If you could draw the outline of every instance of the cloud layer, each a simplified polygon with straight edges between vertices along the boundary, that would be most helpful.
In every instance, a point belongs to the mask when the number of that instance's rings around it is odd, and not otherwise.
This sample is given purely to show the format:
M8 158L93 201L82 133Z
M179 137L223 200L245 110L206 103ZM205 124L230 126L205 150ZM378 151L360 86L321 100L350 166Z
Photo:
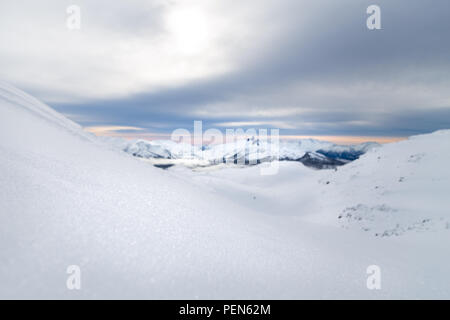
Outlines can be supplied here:
M19 1L0 4L0 75L3 79L29 91L83 125L135 127L152 132L167 132L180 127L191 128L193 120L203 120L206 127L244 126L281 128L284 134L318 135L403 136L450 127L450 42L447 34L450 29L450 3L445 0L437 0L432 3L422 0L375 1L381 8L382 30L369 31L366 27L366 9L374 1L334 0L301 1L297 0L252 0L241 3L226 1L137 1L114 3L106 1L77 1L82 13L81 31L69 31L66 27L66 7L71 3L63 1L41 1L34 3Z

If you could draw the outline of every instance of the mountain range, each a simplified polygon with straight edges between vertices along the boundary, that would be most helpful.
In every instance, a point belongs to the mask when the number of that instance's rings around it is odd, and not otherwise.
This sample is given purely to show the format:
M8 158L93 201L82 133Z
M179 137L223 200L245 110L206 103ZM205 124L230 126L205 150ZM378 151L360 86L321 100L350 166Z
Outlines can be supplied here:
M128 142L123 147L124 151L138 158L159 160L157 166L162 166L177 163L172 161L165 162L161 160L178 160L182 163L188 161L191 167L200 166L211 166L220 164L253 165L276 160L283 161L298 161L307 166L319 169L334 168L355 160L370 150L380 146L377 142L370 142L357 145L338 145L328 142L312 139L308 139L293 141L281 141L277 144L260 140L254 137L250 137L232 143L202 146L197 146L186 144L176 143L170 140L149 141L139 140Z

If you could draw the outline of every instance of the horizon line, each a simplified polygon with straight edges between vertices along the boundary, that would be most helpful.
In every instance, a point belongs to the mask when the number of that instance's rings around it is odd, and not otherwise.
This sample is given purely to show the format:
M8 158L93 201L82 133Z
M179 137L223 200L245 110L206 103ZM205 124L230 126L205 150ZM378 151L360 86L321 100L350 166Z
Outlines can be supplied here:
M171 140L171 134L167 133L156 133L147 132L140 128L125 126L95 126L93 127L88 127L82 128L86 131L100 137L105 137L122 138L128 140L136 140L138 139L150 141L161 140ZM391 143L405 140L409 137L401 136L376 136L354 135L280 135L280 140L297 140L312 139L329 142L342 145L348 145L359 144L369 142L375 142L383 144Z

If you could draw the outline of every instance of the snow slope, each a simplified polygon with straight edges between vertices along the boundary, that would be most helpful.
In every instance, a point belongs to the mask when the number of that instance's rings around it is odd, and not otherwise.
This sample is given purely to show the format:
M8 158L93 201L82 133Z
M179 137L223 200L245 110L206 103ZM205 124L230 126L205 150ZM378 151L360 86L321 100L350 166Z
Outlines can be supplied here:
M450 174L449 164L450 156L450 129L431 134L411 137L409 140L387 145L379 149L373 149L359 161L354 162L345 167L339 168L338 172L330 178L329 193L334 193L338 203L329 203L334 207L341 203L347 205L340 216L341 224L346 227L356 227L378 236L386 236L399 235L408 232L431 230L435 231L446 230L450 232L449 196Z
M24 93L0 82L0 298L254 298L450 298L449 232L440 229L405 233L396 237L378 237L357 227L342 228L339 216L347 206L385 204L407 214L419 202L437 217L445 214L448 204L443 195L448 188L448 170L440 165L448 161L448 153L442 151L448 142L448 131L410 140L396 148L396 144L369 153L344 170L335 173L309 170L298 163L281 163L279 175L261 176L257 167L198 172L180 168L163 171L116 150L82 131L80 127ZM382 290L372 291L366 288L366 268L374 263L382 268ZM68 265L80 265L82 273L82 290L70 291L66 287ZM375 183L389 192L380 199L371 199L377 193L371 189ZM397 163L405 180L395 183L399 175ZM411 150L425 155L411 158Z

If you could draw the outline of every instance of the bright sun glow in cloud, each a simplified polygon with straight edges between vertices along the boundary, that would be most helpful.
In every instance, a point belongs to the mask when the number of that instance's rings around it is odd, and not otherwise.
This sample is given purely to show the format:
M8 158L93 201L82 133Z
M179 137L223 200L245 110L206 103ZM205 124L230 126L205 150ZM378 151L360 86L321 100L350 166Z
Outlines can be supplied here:
M226 35L235 32L229 27L225 28L218 21L219 10L214 5L202 0L188 1L139 0L134 3L80 0L77 4L80 9L80 30L69 30L66 25L66 6L54 0L46 0L36 3L25 0L18 0L7 5L0 4L2 15L0 21L0 77L34 94L48 103L77 103L98 99L111 99L180 86L195 81L226 74L235 69L235 63L228 50L229 46L223 48L221 39Z
M176 44L177 50L186 54L197 54L204 50L208 47L211 38L208 31L210 26L208 25L207 16L205 12L198 8L184 8L180 9L176 9L169 13L167 17L167 25L169 31L174 38Z

